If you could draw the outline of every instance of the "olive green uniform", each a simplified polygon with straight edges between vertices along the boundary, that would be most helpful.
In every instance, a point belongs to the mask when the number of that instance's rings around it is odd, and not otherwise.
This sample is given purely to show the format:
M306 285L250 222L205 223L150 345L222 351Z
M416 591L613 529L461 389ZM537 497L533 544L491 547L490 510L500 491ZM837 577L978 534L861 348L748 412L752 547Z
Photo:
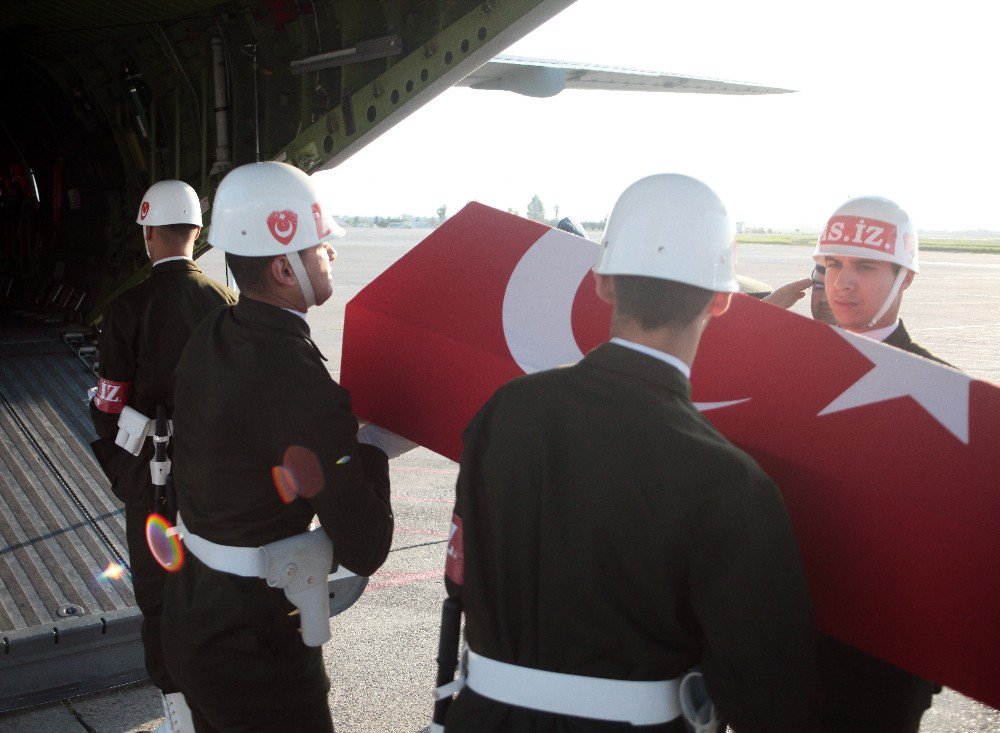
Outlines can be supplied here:
M464 545L464 579L449 561L447 589L464 604L468 648L493 660L542 670L621 680L669 680L700 664L717 709L736 731L803 732L813 724L818 705L811 611L805 579L786 510L777 487L748 456L722 437L692 405L688 379L671 365L616 343L595 348L579 364L516 379L498 391L467 427L454 509ZM545 713L495 702L466 687L451 705L446 722L447 733L506 731L631 731L627 724ZM685 730L681 720L641 729L669 732Z
M180 515L189 531L214 543L252 548L302 533L317 514L341 564L359 575L372 575L385 560L392 540L393 520L389 497L388 459L380 449L357 443L357 427L348 392L333 381L302 317L243 295L238 305L215 312L196 331L178 366L175 405L174 475ZM243 577L211 569L187 551L182 569L167 580L164 631L167 666L187 698L198 731L331 731L332 723L326 697L330 686L319 647L307 647L301 640L298 617L282 590L268 587L264 579ZM273 468L284 465L297 466L298 486L308 489L286 504L276 487Z
M153 455L152 441L148 439L137 457L114 444L121 410L126 404L149 418L155 418L158 403L165 405L169 417L173 407L173 372L188 337L202 318L217 307L235 302L235 294L203 274L193 260L179 259L153 265L150 276L113 300L103 318L99 340L100 378L98 398L91 402L90 413L99 438L92 446L111 482L114 494L125 503L127 540L133 588L143 619L142 635L147 670L154 684L166 693L177 691L163 665L160 638L160 613L165 573L150 553L145 538L145 522L154 505L150 465ZM100 399L102 394L118 399ZM105 385L114 385L108 392Z

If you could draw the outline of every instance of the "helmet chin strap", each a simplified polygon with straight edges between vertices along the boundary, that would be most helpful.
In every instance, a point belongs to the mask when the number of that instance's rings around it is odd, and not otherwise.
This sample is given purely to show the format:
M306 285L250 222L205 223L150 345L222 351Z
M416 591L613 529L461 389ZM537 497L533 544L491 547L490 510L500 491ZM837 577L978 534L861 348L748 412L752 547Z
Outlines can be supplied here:
M892 286L886 298L881 307L867 325L869 329L873 328L877 322L881 319L891 306L898 294L903 281L908 271L906 268L901 266Z
M315 296L312 286L305 268L298 251L289 252L286 256L298 281L305 303L307 309L316 305Z

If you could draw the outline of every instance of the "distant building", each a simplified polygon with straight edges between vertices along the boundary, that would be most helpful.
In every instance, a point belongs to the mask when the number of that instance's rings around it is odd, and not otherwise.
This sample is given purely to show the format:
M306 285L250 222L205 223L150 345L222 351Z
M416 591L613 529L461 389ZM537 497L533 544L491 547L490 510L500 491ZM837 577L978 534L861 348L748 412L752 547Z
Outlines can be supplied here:
M745 222L736 222L736 232L741 234L744 233Z

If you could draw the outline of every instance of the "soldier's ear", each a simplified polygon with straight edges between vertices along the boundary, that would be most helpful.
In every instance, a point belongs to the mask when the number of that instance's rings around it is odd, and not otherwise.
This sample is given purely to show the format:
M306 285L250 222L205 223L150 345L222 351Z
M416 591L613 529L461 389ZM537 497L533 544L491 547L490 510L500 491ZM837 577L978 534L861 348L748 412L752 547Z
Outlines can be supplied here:
M273 257L268 268L268 272L272 279L279 285L283 287L290 287L297 286L298 282L288 260L284 255Z
M732 298L732 293L724 292L718 292L714 294L707 307L708 314L712 317L718 317L724 314L729 308Z
M601 274L591 271L595 281L595 289L597 294L600 299L612 305L615 305L615 289L613 276Z
M900 287L900 292L905 290L912 284L915 274L913 271L908 269Z

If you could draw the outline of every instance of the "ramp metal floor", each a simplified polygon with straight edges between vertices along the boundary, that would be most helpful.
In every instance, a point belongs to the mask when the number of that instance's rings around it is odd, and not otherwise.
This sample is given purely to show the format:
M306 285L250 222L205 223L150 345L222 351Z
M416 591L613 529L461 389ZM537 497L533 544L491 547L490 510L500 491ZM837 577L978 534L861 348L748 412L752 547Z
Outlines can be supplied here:
M94 436L88 413L86 391L97 379L53 328L1 325L0 330L0 635L0 712L144 679L145 675L138 635L141 622L129 580L123 511L88 446ZM126 569L118 579L101 574L113 564Z

